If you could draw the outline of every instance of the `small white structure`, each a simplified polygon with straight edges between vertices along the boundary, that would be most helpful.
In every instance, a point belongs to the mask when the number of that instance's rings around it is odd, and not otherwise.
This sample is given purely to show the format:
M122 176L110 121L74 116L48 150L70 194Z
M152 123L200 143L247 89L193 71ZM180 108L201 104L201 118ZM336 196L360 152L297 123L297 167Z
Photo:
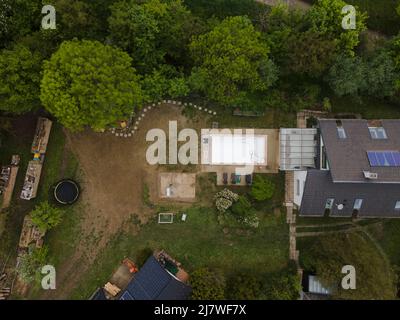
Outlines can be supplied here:
M202 164L219 165L267 165L267 135L246 134L244 131L242 134L217 132L202 133Z
M172 187L171 185L167 187L166 190L166 197L170 198L171 197L173 193L172 191Z
M173 223L174 214L172 213L159 213L159 217L158 222L160 224L168 224Z

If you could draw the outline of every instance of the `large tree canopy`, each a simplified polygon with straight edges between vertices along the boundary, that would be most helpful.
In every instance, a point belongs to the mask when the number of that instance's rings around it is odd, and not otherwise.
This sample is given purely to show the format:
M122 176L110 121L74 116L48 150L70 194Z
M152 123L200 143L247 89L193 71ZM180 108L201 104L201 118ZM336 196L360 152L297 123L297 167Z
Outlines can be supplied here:
M335 93L339 96L348 95L357 95L362 92L367 88L366 73L366 65L360 57L354 57L346 55L339 55L336 59L333 65L330 69L328 75L326 76L326 80Z
M395 62L390 53L385 50L377 51L373 56L367 58L353 57L345 55L339 55L330 70L326 78L327 81L336 94L340 96L347 95L352 95L363 94L381 98L386 97L392 97L396 92L396 81L400 78L398 70L396 70Z
M150 72L160 64L164 63L167 57L179 62L187 58L186 49L193 31L192 26L194 22L192 15L183 4L181 0L147 0L140 4L133 0L124 0L117 2L111 6L111 15L108 20L109 24L110 36L112 42L129 52L133 57L135 66L141 71L146 72Z
M17 45L10 50L3 49L0 53L0 110L17 114L26 112L38 107L40 103L39 97L40 91L40 85L41 57L38 53L33 53L30 49L22 45Z
M7 45L9 41L14 40L22 36L24 36L34 31L39 31L41 18L41 0L0 0L0 47L3 47Z
M359 36L362 31L366 29L366 25L365 23L367 15L356 8L356 29L347 29L347 30L342 27L342 21L345 16L342 12L342 9L348 4L342 0L318 0L310 9L307 15L308 20L311 25L311 30L314 32L322 35L328 39L336 39L338 46L342 51L352 52L355 47L359 44Z
M240 104L246 98L249 93L264 91L274 83L277 78L277 71L275 66L268 57L269 50L266 44L262 42L260 33L256 31L250 20L246 17L242 16L228 18L223 21L211 31L194 39L190 45L193 58L196 66L192 73L191 82L194 89L206 94L208 98L219 102L223 104L230 105Z
M41 85L41 101L45 108L59 119L62 124L68 128L76 130L81 129L85 126L89 126L96 130L102 129L118 120L125 118L143 101L142 92L134 69L131 65L131 59L129 55L116 48L104 45L96 41L74 41L63 42L58 51L54 53L50 60L44 63L44 73Z

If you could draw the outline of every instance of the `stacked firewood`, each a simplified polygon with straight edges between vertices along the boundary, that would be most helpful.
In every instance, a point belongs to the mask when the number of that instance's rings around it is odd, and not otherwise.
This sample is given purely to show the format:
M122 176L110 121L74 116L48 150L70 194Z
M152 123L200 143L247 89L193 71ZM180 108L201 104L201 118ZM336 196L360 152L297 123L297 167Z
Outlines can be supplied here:
M7 275L8 274L4 273L0 275L0 300L6 300L9 296L11 292L11 288L6 285Z

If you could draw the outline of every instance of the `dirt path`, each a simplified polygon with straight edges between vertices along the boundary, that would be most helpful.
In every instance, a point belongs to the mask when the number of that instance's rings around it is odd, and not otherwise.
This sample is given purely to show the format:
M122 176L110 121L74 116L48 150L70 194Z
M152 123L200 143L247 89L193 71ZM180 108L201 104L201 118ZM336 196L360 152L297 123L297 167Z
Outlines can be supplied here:
M153 128L161 128L168 134L168 120L177 120L180 129L187 124L186 118L181 115L181 107L169 105L163 105L149 112L141 122L138 132L131 138L120 138L107 133L105 134L95 133L89 130L79 133L67 133L67 141L69 149L76 155L83 173L81 185L82 191L81 204L83 212L83 218L80 224L81 230L81 236L75 252L57 271L57 278L58 286L57 290L47 292L40 298L47 299L64 299L69 297L72 291L79 284L79 280L91 266L95 259L111 238L127 225L126 221L136 214L143 223L154 213L143 204L143 185L148 184L151 195L157 194L157 180L159 168L148 164L145 157L146 149L149 144L145 139L146 133Z

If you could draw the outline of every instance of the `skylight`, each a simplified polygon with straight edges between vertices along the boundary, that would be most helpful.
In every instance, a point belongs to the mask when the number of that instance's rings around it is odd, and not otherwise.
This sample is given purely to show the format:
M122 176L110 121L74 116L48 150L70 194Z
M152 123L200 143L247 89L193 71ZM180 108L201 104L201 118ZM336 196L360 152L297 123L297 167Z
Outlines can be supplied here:
M385 129L382 127L369 127L369 131L372 139L387 139L387 135Z
M356 210L360 210L363 202L363 199L356 199L354 203L354 205L353 209Z
M399 167L400 165L400 152L396 151L371 151L367 152L368 157L371 167Z
M336 120L336 123L338 135L340 139L345 139L347 138L345 130L342 125L342 121L340 120Z
M346 139L346 133L343 127L337 127L337 129L338 135L340 139Z

